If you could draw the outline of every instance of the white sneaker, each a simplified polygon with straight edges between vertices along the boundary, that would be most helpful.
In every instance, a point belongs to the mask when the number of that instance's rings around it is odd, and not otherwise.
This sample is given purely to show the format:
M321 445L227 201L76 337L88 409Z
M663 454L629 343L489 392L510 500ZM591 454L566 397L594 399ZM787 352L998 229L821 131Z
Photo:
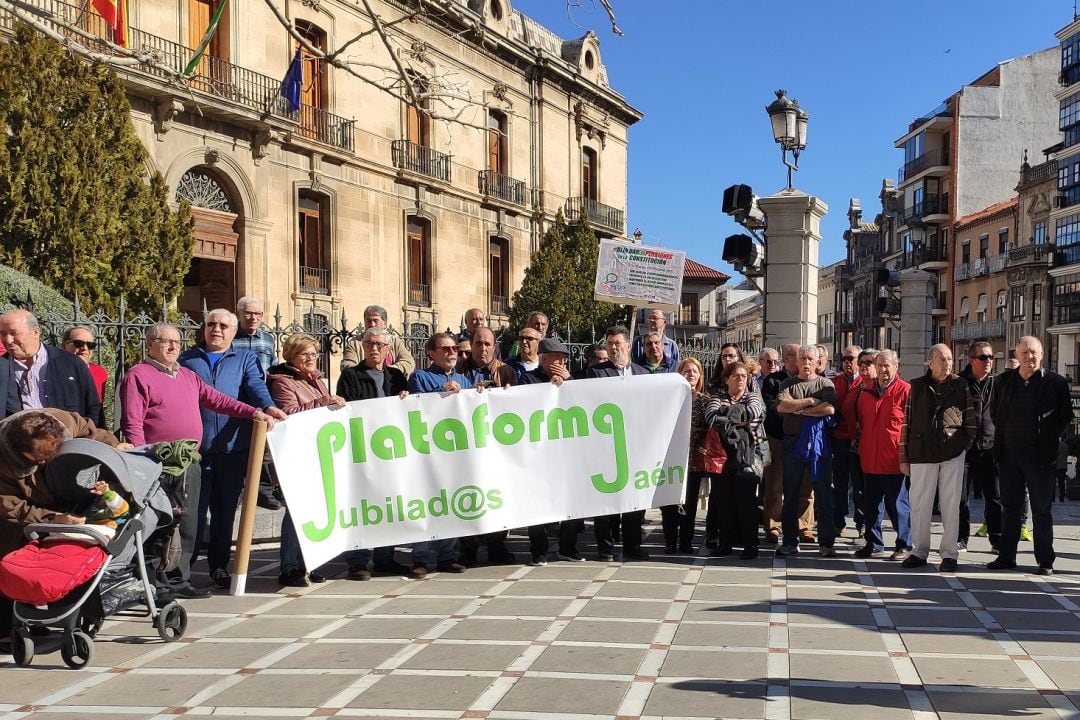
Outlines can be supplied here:
M535 567L543 566L547 566L547 561L546 556L542 555L534 555L530 560L528 564Z

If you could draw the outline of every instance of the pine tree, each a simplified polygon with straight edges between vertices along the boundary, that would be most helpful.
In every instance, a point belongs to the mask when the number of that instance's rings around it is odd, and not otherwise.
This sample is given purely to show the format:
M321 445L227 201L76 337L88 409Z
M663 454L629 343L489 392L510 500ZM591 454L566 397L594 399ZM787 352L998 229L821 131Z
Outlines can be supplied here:
M194 246L189 208L184 204L177 213L168 208L168 188L160 173L147 174L147 152L135 132L124 87L111 67L87 62L21 23L9 42L0 43L0 120L8 130L0 147L0 262L24 271L69 297L78 297L83 307L115 311L122 294L133 311L154 311L179 294Z
M510 319L511 328L517 329L523 327L530 313L537 310L545 312L552 322L552 330L565 338L569 324L570 336L567 340L575 342L591 342L593 330L600 335L608 326L627 322L627 315L624 306L593 300L593 293L599 250L599 242L595 234L585 222L568 227L560 212L554 223L548 228L526 272L522 285L512 298Z

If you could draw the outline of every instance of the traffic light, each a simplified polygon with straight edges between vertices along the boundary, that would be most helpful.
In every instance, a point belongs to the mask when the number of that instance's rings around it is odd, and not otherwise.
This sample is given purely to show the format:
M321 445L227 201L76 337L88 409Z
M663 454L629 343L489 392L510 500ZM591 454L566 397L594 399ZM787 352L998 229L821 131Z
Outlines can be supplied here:
M744 234L734 234L725 239L721 258L726 262L731 263L737 271L745 275L761 274L764 259L762 249L751 236Z
M737 184L727 188L724 192L722 206L722 211L726 214L730 215L747 214L751 211L754 203L754 198L751 186L743 184Z
M894 317L901 315L901 301L897 298L889 296L877 298L876 305L876 310L880 315Z

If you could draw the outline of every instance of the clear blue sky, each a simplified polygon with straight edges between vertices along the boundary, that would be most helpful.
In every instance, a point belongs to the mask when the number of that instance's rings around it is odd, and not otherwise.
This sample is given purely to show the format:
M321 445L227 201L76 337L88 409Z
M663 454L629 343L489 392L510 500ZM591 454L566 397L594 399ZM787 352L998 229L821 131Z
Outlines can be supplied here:
M759 197L783 189L786 177L764 108L774 97L773 90L783 88L810 113L807 145L794 186L823 199L830 209L823 221L822 265L843 258L848 199L859 196L867 221L880 211L878 196L883 178L895 178L904 157L892 142L906 132L907 124L1003 60L1057 45L1054 33L1073 19L1072 0L983 0L977 3L915 0L899 4L864 0L803 2L711 0L612 0L623 36L615 36L599 3L586 0L568 16L564 0L512 0L513 6L568 39L592 29L597 33L612 87L646 115L630 132L628 232L640 226L646 242L686 250L694 259L732 274L732 269L720 260L723 238L742 230L720 211L723 188L736 183L750 184ZM1039 147L1029 154L1040 161Z

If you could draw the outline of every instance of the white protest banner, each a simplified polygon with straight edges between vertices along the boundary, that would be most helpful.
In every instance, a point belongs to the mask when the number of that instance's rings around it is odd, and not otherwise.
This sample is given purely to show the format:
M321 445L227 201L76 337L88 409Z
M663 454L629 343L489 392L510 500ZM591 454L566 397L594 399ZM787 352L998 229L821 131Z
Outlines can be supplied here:
M560 387L546 384L445 395L435 393L353 402L341 410L318 409L296 414L276 424L267 437L307 567L314 568L348 549L395 545L437 538L459 537L568 519L611 514L682 502L689 446L691 395L688 383L678 374L569 381Z
M679 310L685 258L685 253L681 251L638 245L623 241L601 239L594 291L594 299L637 306L646 305L668 310Z

